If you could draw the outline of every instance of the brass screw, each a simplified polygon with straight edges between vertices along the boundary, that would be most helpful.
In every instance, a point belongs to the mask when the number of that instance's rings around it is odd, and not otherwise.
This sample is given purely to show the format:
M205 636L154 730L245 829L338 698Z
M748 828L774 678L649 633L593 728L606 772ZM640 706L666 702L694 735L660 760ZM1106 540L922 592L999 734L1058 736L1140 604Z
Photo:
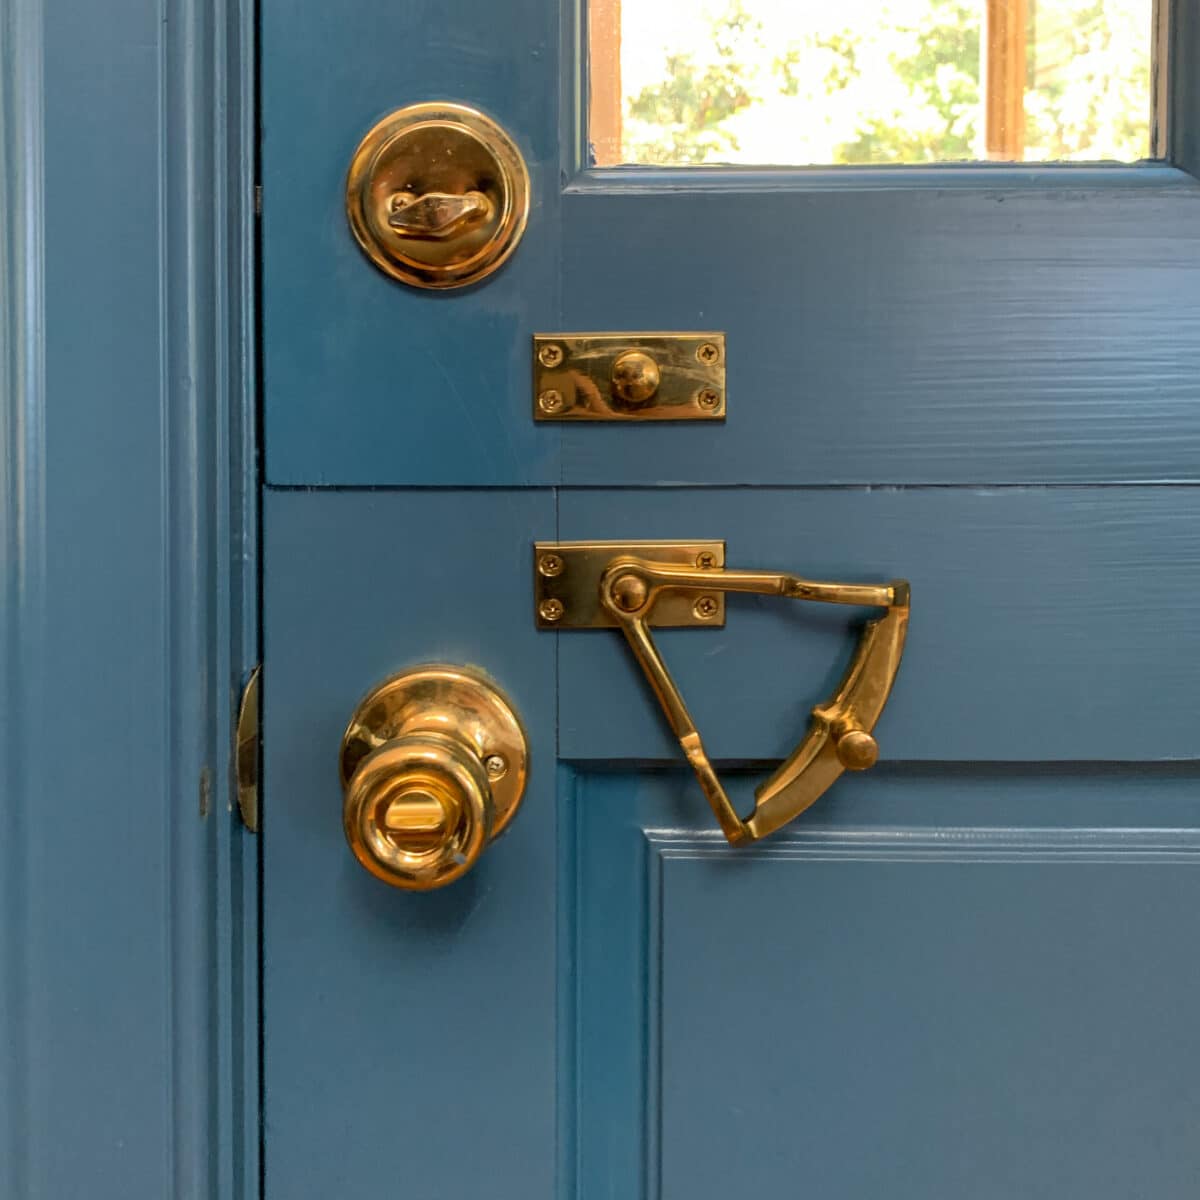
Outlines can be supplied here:
M555 553L547 553L540 556L538 560L538 570L541 575L548 578L556 577L562 573L565 565L562 557Z
M556 598L548 598L539 604L538 612L542 619L548 622L554 622L561 619L565 611L563 603Z
M711 365L717 362L719 355L719 348L713 343L704 343L696 350L696 356L699 362L705 365Z
M718 608L718 604L716 599L711 596L701 596L695 603L693 607L693 613L697 619L706 620L713 618L717 614Z
M485 769L490 780L499 780L507 773L508 765L504 757L498 754L491 754L484 760Z
M540 410L548 414L556 413L562 410L564 403L562 395L557 389L549 389L539 394L538 403Z
M707 551L703 551L697 556L696 563L697 567L702 568L713 568L716 564L716 557L714 553Z
M538 355L540 363L545 367L550 368L556 367L563 361L564 353L560 346L552 344L548 344L541 347Z
M717 391L712 388L704 388L697 395L696 399L700 408L711 411L717 408L720 401L720 397Z

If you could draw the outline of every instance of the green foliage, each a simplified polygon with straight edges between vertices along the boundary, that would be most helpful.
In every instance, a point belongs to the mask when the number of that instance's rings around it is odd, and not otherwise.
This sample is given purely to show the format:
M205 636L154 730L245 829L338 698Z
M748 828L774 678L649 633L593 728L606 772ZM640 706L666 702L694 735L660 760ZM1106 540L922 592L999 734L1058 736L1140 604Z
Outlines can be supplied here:
M980 111L980 31L978 21L978 4L955 0L934 0L917 26L897 26L895 31L906 50L889 55L892 69L904 86L903 101L888 112L865 114L856 138L839 146L836 161L842 163L922 162L964 160L974 157Z
M1026 137L1029 156L1044 161L1113 158L1129 161L1147 154L1150 61L1148 54L1130 54L1130 47L1145 41L1146 29L1139 27L1137 9L1096 0L1055 0L1054 6L1042 5L1040 16L1045 27L1037 43L1041 53L1031 55L1029 74L1031 86L1026 95Z
M756 39L762 27L747 14L740 0L736 1L714 27L713 34L716 61L700 67L691 54L668 55L665 81L656 87L648 87L628 102L628 115L635 132L640 121L643 136L634 140L637 150L632 160L643 163L690 164L711 161L728 150L738 150L737 138L721 126L732 115L750 106L756 98L746 87L743 60L746 41Z
M756 129L760 145L750 150L756 161L866 163L960 161L983 157L980 0L880 0L875 21L867 28L823 10L806 34L780 45L744 0L734 0L712 23L712 53L668 55L663 79L628 99L624 145L627 162L679 164L728 161L740 157L748 130ZM1032 5L1026 110L1027 159L1136 159L1146 152L1149 84L1149 0L1039 0ZM769 104L781 114L769 128L752 122Z

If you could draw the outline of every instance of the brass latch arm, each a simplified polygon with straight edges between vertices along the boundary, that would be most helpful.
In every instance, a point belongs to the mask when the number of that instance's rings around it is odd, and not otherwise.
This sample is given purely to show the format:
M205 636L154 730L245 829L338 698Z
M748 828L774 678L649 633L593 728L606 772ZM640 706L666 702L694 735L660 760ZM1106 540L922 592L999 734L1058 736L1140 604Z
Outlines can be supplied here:
M657 563L631 556L613 558L600 577L601 605L621 629L649 681L728 841L736 846L768 836L811 806L845 770L864 770L874 765L879 753L872 732L889 695L902 655L909 616L910 590L907 582L873 585L816 582L785 573L696 568ZM651 636L648 621L660 597L672 591L753 593L819 602L884 608L884 616L867 624L854 657L832 700L813 709L811 727L793 754L756 790L754 812L745 820L737 814L706 753L699 731Z

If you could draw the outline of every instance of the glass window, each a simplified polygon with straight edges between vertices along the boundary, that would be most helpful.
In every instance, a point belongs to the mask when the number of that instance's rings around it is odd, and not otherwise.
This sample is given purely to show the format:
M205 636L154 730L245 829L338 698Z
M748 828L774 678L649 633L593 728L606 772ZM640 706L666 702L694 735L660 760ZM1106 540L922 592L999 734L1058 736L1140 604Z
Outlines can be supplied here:
M930 163L972 161L1135 161L1150 157L1151 88L1154 0L837 0L589 0L592 157L595 164L722 164L805 165Z

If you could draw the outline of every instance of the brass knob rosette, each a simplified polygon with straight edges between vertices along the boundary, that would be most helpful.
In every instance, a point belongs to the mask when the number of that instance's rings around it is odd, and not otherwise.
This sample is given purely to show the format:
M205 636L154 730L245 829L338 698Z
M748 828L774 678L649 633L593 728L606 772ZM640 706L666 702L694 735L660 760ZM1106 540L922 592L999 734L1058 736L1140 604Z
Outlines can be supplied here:
M474 866L486 846L509 824L520 802L528 773L527 743L520 722L508 700L482 674L460 667L433 665L402 672L375 688L358 706L341 742L340 771L344 794L343 827L349 846L361 865L382 881L406 890L429 890L454 882Z

